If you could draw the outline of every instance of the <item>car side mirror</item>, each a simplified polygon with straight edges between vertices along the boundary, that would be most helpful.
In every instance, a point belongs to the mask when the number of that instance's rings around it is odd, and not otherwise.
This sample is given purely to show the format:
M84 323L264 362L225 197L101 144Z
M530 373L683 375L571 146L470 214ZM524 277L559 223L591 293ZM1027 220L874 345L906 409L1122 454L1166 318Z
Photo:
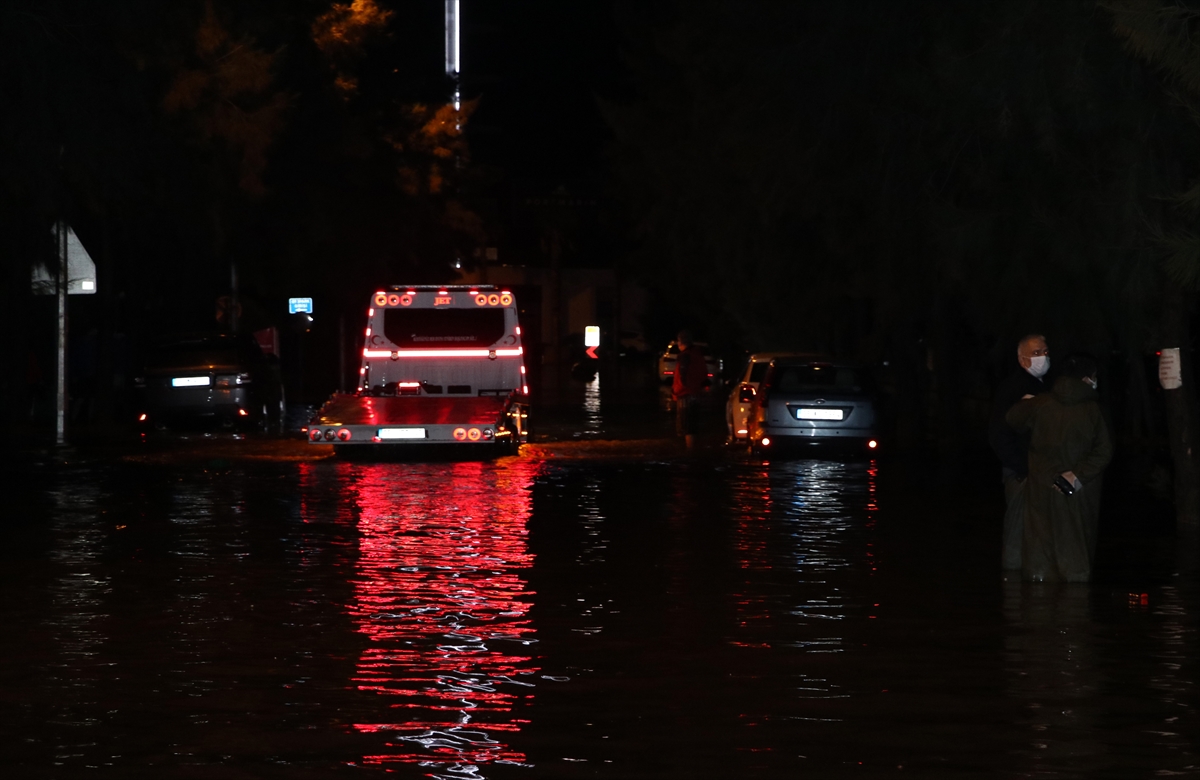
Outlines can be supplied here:
M754 401L756 393L754 388L750 386L744 386L740 389L739 396L739 402L745 403L749 403Z

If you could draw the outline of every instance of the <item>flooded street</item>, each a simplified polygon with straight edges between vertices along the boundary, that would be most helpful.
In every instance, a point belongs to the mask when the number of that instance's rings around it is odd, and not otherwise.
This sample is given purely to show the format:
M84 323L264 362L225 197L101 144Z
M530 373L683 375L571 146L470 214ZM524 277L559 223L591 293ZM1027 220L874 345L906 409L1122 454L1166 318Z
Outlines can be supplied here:
M721 451L595 457L536 445L520 456L482 462L349 462L332 459L97 460L17 468L28 487L8 513L0 574L2 772L7 777L205 778L366 776L462 778L679 777L1200 777L1199 591L1194 571L1180 573L1170 539L1109 524L1092 585L1038 586L1003 582L999 568L999 491L946 490L944 481L897 461L800 459L770 462ZM601 425L598 403L583 410L586 426Z

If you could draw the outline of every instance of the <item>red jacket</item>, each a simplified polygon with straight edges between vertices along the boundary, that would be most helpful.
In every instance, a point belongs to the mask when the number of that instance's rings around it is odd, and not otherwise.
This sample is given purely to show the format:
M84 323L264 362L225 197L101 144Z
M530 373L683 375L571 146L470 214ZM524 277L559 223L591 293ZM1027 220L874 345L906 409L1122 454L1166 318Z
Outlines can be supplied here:
M706 360L702 350L693 345L681 350L677 359L672 387L674 396L678 398L690 395L701 395L707 383L708 377Z

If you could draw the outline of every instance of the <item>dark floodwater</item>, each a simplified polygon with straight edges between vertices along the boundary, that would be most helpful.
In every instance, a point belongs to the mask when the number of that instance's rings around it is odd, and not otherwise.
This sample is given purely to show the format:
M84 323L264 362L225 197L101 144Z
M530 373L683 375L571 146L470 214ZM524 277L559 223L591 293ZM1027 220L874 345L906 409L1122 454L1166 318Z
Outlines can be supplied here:
M24 485L7 514L0 572L0 773L5 777L216 778L362 776L391 771L402 777L478 778L667 777L1200 777L1197 620L1200 599L1194 574L1178 574L1168 539L1107 539L1098 583L1071 587L1005 585L1000 578L996 494L971 502L875 463L804 460L766 464L732 455L655 462L525 457L482 463L279 462L154 465L131 463L20 470Z

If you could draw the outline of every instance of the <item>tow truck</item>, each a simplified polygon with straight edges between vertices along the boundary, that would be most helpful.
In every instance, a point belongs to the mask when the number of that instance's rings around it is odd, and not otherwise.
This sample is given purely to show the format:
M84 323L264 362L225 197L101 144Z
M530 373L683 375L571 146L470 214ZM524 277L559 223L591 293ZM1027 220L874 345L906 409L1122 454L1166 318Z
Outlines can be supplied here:
M434 445L481 448L480 453L513 451L528 438L529 389L515 298L511 291L487 285L411 286L381 288L371 296L356 390L352 393L334 393L320 408L304 431L311 444L331 444L342 454Z

